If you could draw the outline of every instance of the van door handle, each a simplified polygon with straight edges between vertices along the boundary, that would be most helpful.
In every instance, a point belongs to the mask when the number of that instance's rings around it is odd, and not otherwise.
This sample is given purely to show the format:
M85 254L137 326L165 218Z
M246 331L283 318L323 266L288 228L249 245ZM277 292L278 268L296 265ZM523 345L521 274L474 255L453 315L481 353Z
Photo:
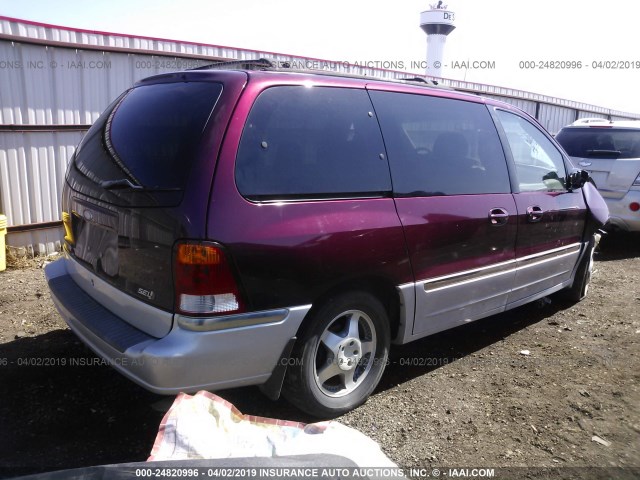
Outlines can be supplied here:
M489 220L492 226L499 226L507 224L509 217L508 211L502 208L492 208L489 213Z
M542 220L543 216L543 210L538 206L530 206L526 208L527 216L527 220L532 223L538 222Z

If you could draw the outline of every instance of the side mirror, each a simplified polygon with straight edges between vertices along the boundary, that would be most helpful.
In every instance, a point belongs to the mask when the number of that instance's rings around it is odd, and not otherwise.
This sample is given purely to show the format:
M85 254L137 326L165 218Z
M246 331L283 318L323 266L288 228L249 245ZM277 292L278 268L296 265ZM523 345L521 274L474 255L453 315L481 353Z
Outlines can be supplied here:
M580 171L575 171L571 173L567 176L566 184L566 188L570 191L582 188L589 180L590 178L589 172L582 170L578 170Z

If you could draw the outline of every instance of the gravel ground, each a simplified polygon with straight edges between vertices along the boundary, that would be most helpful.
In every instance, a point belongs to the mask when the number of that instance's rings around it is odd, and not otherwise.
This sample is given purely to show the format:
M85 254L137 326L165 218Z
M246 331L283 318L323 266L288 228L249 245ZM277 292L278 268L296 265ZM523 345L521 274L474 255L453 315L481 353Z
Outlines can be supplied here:
M393 461L406 468L463 467L640 467L640 236L612 235L605 239L596 259L596 271L587 300L573 306L552 298L550 302L539 302L393 349L391 362L376 393L365 405L337 419L374 438ZM100 362L67 328L51 303L41 267L49 259L37 258L0 273L0 477L101 464L146 461L161 419L173 400L144 391ZM245 413L293 420L314 421L284 401L270 402L255 387L217 392ZM76 366L68 366L70 358L76 359Z

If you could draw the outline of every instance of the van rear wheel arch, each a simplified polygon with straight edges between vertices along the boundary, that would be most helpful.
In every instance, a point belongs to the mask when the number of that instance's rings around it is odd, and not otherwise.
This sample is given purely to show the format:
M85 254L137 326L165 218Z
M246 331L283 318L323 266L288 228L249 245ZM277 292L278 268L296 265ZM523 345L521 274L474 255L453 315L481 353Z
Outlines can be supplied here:
M330 287L316 297L312 303L312 307L305 318L298 330L297 336L299 339L307 325L307 320L312 317L315 311L333 298L351 293L358 292L368 293L374 297L382 304L386 311L390 329L391 339L395 339L399 329L401 309L401 303L399 291L391 280L381 277L370 276L356 279L352 279Z
M388 313L382 302L369 291L351 290L328 298L316 304L305 320L291 355L293 361L289 362L283 388L285 398L302 410L318 417L331 418L346 412L364 403L377 386L388 361L390 334Z

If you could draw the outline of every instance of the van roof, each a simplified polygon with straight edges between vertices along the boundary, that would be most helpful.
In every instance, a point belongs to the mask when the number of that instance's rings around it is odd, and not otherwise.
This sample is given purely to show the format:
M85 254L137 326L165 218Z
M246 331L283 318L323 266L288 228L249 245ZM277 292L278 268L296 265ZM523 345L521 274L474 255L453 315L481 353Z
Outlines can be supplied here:
M233 61L182 71L155 75L138 81L135 85L140 85L165 81L201 81L207 79L212 81L220 78L221 74L241 73L254 80L264 81L271 84L276 84L281 82L285 84L298 83L307 81L324 85L364 87L408 93L424 93L428 91L431 95L488 104L501 107L510 110L521 111L515 107L502 101L455 89L448 86L440 85L435 82L408 74L407 78L401 79L391 79L369 76L363 76L327 70L305 70L285 68L273 68L269 67L261 61Z

